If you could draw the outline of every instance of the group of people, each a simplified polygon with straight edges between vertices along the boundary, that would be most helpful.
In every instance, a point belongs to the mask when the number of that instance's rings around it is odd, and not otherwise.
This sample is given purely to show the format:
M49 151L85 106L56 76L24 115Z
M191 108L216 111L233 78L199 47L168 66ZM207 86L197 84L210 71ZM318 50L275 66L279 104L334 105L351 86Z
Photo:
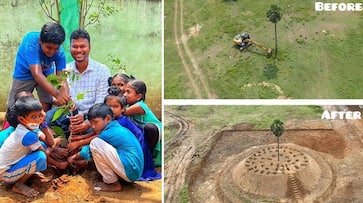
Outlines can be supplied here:
M30 32L25 35L19 47L14 68L13 80L8 99L8 109L6 113L6 121L0 134L0 180L15 192L30 197L36 196L40 193L25 183L34 173L43 171L50 167L60 170L71 169L76 172L81 168L93 163L104 181L95 183L95 189L105 191L120 191L122 187L119 180L130 182L138 180L152 180L161 178L161 174L156 171L154 163L155 151L161 153L160 146L162 124L145 102L147 88L144 82L124 73L118 73L112 77L108 67L90 58L91 42L89 34L85 29L78 29L73 31L70 37L70 51L74 61L67 64L62 44L65 39L65 32L62 26L56 23L46 23L39 32ZM60 86L56 87L45 79L50 73L59 75L65 70L76 76L61 82ZM66 140L54 136L53 125L61 128L67 136ZM70 104L70 113L55 117L60 107ZM37 92L38 99L32 94L35 88ZM83 98L77 97L82 92Z

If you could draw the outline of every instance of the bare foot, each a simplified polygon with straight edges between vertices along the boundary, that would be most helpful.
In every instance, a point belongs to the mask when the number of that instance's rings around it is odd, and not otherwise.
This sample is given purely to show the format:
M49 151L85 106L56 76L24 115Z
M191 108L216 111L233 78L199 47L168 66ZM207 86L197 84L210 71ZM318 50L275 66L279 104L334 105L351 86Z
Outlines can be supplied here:
M118 192L122 190L122 188L121 184L117 181L115 183L107 184L103 182L99 182L95 183L95 190L101 191Z
M13 184L12 190L17 193L22 194L30 198L31 197L35 197L40 194L39 193L39 192L32 188L22 183L18 182L14 185Z

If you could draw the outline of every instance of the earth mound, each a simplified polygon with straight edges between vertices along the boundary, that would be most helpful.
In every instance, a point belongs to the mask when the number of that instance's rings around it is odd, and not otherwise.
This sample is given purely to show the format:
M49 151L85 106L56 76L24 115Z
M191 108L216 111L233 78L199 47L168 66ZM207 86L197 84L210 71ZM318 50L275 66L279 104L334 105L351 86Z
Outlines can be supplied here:
M288 201L307 202L319 200L324 200L327 193L329 193L329 189L333 182L333 176L332 171L328 163L316 152L308 148L299 146L294 144L282 144L279 149L280 155L278 161L278 149L276 144L271 144L252 147L238 155L232 160L226 163L218 181L219 196L223 199L232 202Z

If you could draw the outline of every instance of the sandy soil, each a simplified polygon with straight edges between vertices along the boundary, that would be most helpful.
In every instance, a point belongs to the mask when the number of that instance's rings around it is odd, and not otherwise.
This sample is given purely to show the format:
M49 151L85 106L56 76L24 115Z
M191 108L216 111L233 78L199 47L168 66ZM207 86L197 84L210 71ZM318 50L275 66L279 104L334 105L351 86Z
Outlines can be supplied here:
M85 170L82 174L78 175L57 174L54 170L50 169L42 173L45 176L41 177L34 175L29 181L29 185L38 190L41 194L35 198L27 198L22 195L14 193L0 181L0 203L4 202L8 203L23 202L45 203L54 202L62 202L66 203L75 202L87 202L92 203L105 202L109 203L124 202L149 202L153 203L162 202L162 180L148 181L137 181L132 184L123 185L123 188L121 192L109 192L95 191L93 186L95 182L103 180L102 178L95 169L89 166L89 170ZM0 126L2 126L2 119L4 113L0 112ZM160 167L155 169L163 174Z
M166 119L173 120L181 125L171 124L176 128L180 128L172 139L165 144L165 167L164 186L165 202L180 202L180 191L188 193L190 202L227 202L220 193L220 190L218 182L225 166L227 162L234 159L237 155L254 146L271 144L276 143L276 139L269 130L254 130L252 124L245 124L224 128L212 135L206 135L200 132L196 132L190 124L186 125L182 122L188 122L186 118L177 117L173 112L165 112ZM330 121L317 119L315 120L289 120L285 122L286 131L280 139L281 143L290 143L305 147L323 157L328 163L333 173L333 182L330 187L324 195L324 202L363 202L363 183L360 178L363 174L362 168L363 166L363 122L359 120L334 120ZM286 202L294 202L293 198L293 194L287 194Z
M35 175L31 178L30 182L31 186L41 192L41 195L33 199L12 192L11 189L6 188L2 183L0 187L0 202L5 202L9 203L16 202L33 202L37 203L54 202L62 202L66 203L71 202L111 202L109 203L118 202L162 202L162 181L159 180L147 182L137 181L135 183L127 185L123 185L123 188L121 192L110 192L94 191L93 184L97 181L101 181L101 177L95 170L87 170L81 175L72 176L68 175L63 175L58 178L53 178L54 176L52 171L44 172L45 177L41 178Z

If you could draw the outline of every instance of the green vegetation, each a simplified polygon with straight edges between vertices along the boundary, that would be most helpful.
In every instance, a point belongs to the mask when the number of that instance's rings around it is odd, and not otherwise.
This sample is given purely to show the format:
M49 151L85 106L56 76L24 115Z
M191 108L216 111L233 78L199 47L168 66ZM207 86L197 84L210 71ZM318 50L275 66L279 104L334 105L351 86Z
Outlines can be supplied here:
M182 188L180 192L180 203L188 203L189 201L188 185L188 184L185 183Z
M363 40L363 12L314 12L314 1L293 1L289 0L253 1L242 0L230 1L196 0L192 1L183 1L183 14L176 13L173 1L165 1L165 27L164 86L165 98L171 99L180 98L197 98L177 52L174 34L174 16L183 16L183 26L184 34L188 35L192 27L196 25L201 26L197 36L191 36L187 41L188 45L201 72L207 80L210 91L219 99L230 98L275 98L279 96L298 99L336 99L340 98L351 99L359 99L363 97L363 93L360 88L363 84L359 73L362 66ZM266 17L266 12L273 3L281 7L282 19L277 23L279 48L275 65L279 68L276 77L266 78L265 65L273 63L272 58L268 59L263 51L254 45L241 53L233 45L233 37L242 32L248 32L252 38L269 48L274 47L274 26ZM250 90L244 88L246 84L259 84L266 81L281 87L282 93L277 92L274 88L268 88L264 86L252 86ZM179 19L175 25L180 26Z
M165 124L163 131L164 129L164 136L163 138L164 142L169 140L172 136L173 135L175 135L176 134L178 130L175 128L170 127L166 125ZM165 157L164 160L166 160Z
M198 131L206 131L213 132L220 129L225 126L231 126L240 123L250 123L255 125L255 129L270 129L271 122L276 118L286 121L292 119L302 119L307 120L320 118L323 111L321 107L317 106L263 106L258 106L184 106L181 108L178 106L165 106L165 111L171 109L173 113L185 118L193 124L193 128ZM173 131L165 131L165 137L169 137L174 135L168 135L168 133Z
M279 152L279 137L283 134L285 130L284 123L278 119L275 119L271 125L270 128L272 132L277 138L277 144L278 148L277 146L278 152L277 150L278 154L278 161L280 160L279 157L280 153Z
M99 23L91 25L86 28L91 36L92 49L90 54L93 59L105 64L111 69L111 73L114 74L122 69L126 69L127 73L134 75L137 79L144 80L148 87L148 91L146 101L157 116L161 119L162 71L162 5L160 1L156 2L143 0L139 1L107 1L120 11L110 16L102 18ZM0 15L2 20L0 24L2 28L0 32L0 58L3 62L0 71L3 81L0 90L0 111L5 111L7 105L5 105L12 79L11 77L17 48L24 34L30 31L40 31L42 25L50 20L43 13L39 5L31 1L20 1L16 7L12 7L9 2L4 2L0 3ZM66 40L70 40L67 36Z
M264 75L268 80L272 79L276 79L278 71L278 69L275 64L266 64L265 68L264 69Z
M281 20L282 16L281 12L281 8L279 6L275 5L271 5L270 9L267 11L266 16L268 17L270 22L274 23L274 27L275 39L274 37L275 45L275 59L277 56L277 22Z

